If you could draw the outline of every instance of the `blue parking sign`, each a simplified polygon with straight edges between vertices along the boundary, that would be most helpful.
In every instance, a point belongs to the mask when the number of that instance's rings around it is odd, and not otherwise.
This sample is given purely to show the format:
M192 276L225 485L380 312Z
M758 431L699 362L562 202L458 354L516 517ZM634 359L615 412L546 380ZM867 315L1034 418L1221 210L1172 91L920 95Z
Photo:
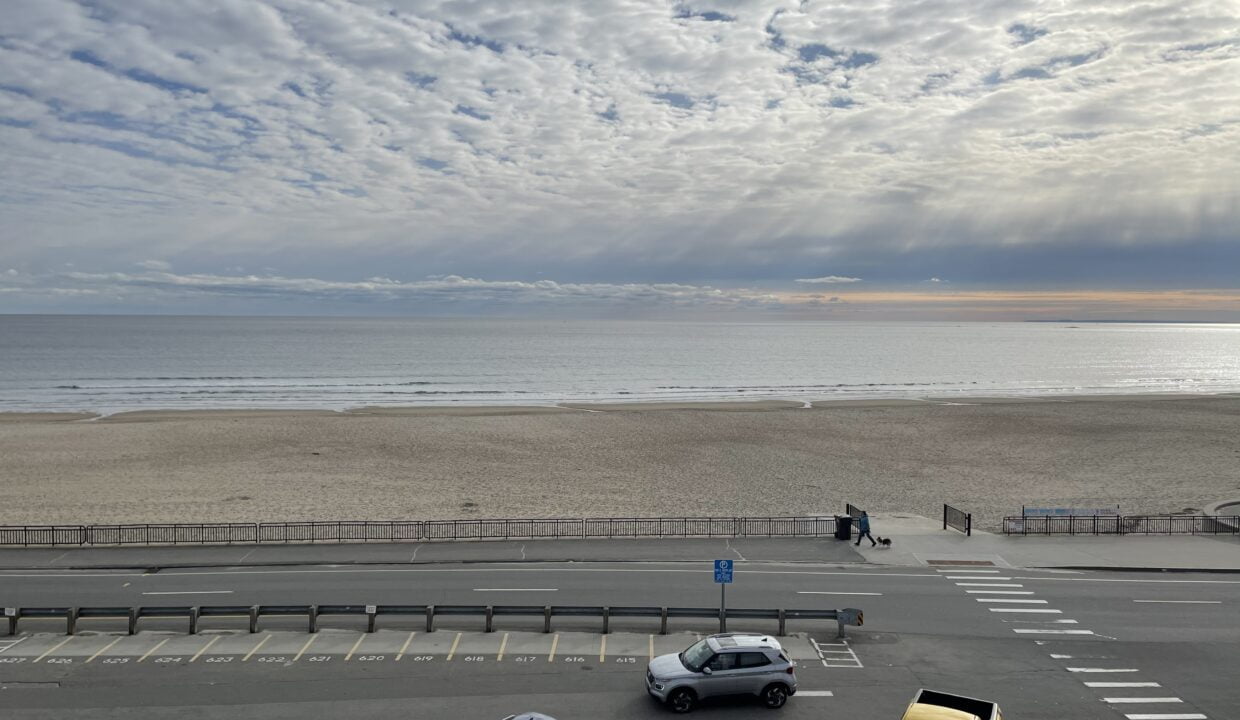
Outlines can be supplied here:
M715 582L726 584L733 582L733 561L725 559L714 560L714 574Z

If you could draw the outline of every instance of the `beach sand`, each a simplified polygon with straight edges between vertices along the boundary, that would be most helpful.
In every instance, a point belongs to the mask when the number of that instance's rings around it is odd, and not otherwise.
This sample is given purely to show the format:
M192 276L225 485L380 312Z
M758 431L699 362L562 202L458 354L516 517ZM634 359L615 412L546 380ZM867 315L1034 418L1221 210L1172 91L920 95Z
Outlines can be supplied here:
M364 408L350 413L253 411L127 413L104 418L81 415L11 415L0 419L0 524L48 524L533 517L833 514L848 502L875 511L904 511L938 518L944 501L974 513L978 526L995 528L1004 514L1018 514L1022 506L1118 507L1125 513L1174 513L1240 495L1240 397L1132 397L1116 398L904 400L819 404L812 408L780 401L710 406L594 405L557 408Z

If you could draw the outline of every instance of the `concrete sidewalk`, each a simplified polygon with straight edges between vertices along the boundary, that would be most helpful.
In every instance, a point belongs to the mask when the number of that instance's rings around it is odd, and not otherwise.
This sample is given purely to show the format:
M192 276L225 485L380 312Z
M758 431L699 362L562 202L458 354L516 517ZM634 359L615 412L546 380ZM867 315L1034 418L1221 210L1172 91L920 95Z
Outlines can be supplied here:
M394 564L546 562L701 562L725 557L741 562L776 562L916 567L965 562L1010 567L1190 570L1240 572L1240 536L1003 536L975 530L972 537L942 527L941 522L908 513L871 513L873 535L893 538L891 548L872 548L867 540L858 546L831 538L743 538L532 540L397 543L329 543L306 545L0 548L0 569L141 569L330 564Z
M1240 536L1179 535L1075 536L1010 536L973 530L971 538L953 530L943 531L941 521L903 513L871 513L872 534L877 537L892 538L891 548L873 548L867 540L857 549L868 563L899 566L933 565L937 563L968 561L1006 567L1188 570L1240 572Z

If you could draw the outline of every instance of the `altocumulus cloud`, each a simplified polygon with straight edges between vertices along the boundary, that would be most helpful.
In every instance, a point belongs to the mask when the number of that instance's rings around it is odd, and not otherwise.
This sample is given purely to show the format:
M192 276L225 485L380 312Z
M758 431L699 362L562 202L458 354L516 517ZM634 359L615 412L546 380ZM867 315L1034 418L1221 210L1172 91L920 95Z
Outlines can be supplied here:
M815 284L846 284L862 282L862 278L841 276L830 275L816 278L799 278L794 281L798 283Z
M1068 280L1079 285L1206 287L1233 284L1240 210L1240 83L1234 82L1240 55L1234 4L1212 0L1105 1L1065 5L1057 0L934 0L918 4L779 0L528 2L421 0L225 0L175 4L162 0L10 0L0 30L0 263L51 282L66 261L95 275L162 261L204 279L233 266L273 268L272 277L325 277L322 291L378 297L391 290L347 280L379 274L533 278L539 270L583 288L672 287L781 286L827 260L840 277L865 276L867 285L917 284L929 274L951 273L954 284L1031 286ZM552 290L477 288L502 303ZM160 292L203 292L201 282L166 282Z

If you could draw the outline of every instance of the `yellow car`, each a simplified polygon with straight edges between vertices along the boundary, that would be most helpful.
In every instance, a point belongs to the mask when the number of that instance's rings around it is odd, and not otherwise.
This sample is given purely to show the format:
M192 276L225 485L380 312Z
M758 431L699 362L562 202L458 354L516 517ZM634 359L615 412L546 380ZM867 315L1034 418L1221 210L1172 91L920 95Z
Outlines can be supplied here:
M905 713L902 720L1002 720L1002 714L997 704L979 699L930 690L921 689L914 697Z

